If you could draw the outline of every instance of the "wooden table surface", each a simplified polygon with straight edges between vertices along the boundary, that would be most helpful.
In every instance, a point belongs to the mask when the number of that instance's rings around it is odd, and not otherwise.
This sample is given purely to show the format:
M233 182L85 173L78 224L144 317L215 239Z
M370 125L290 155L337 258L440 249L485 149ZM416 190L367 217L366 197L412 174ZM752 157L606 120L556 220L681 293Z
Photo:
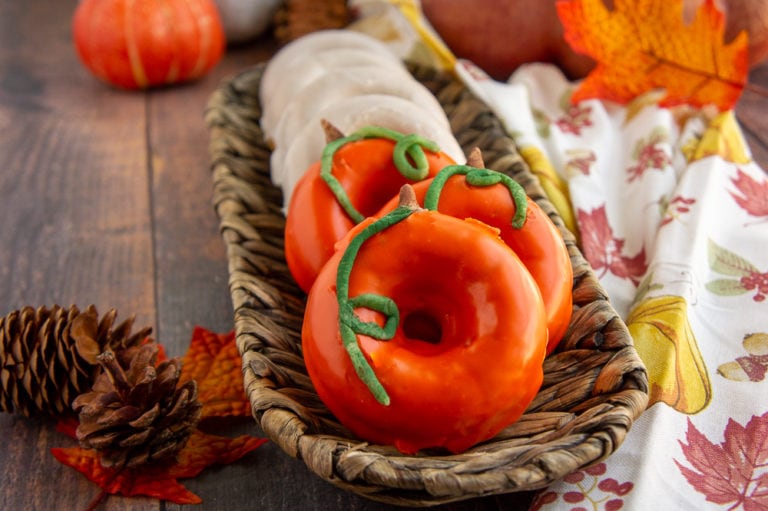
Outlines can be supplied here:
M28 305L96 305L101 314L114 307L121 319L135 314L137 326L150 326L171 357L185 354L195 324L220 333L233 329L233 315L227 285L227 263L212 204L212 184L208 156L208 133L202 118L205 104L222 79L270 57L277 46L268 36L241 47L229 48L222 62L211 74L196 83L146 92L125 92L106 86L89 75L78 62L71 40L70 20L76 0L0 0L0 248L0 315ZM340 491L311 473L269 442L235 464L210 469L184 485L204 499L202 504L188 508L200 510L278 509L373 510L396 509ZM61 511L85 509L99 489L79 474L55 461L49 448L76 445L55 431L53 422L0 413L0 507L13 510L56 509ZM768 169L768 99L748 90L737 108L738 117L756 160ZM462 510L512 509L525 507L528 495L512 495L473 500L435 508ZM111 497L98 509L171 510L183 507L151 499ZM226 434L259 434L253 421L227 427ZM768 89L768 66L752 72L751 82Z

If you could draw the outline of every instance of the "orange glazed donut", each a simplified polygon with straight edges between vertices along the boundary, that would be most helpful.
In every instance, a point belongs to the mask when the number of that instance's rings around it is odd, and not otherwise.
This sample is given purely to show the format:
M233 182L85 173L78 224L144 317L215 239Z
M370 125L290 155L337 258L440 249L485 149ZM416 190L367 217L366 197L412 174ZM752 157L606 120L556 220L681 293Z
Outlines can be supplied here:
M425 207L458 218L473 218L498 229L501 238L519 257L531 274L539 287L545 306L549 336L547 353L551 353L563 337L570 323L573 305L572 300L573 272L568 251L561 234L546 213L529 197L525 197L525 221L516 226L512 225L517 213L516 201L510 190L501 180L492 179L485 184L475 183L469 173L475 171L475 176L485 176L502 175L487 169L458 165L444 168L434 179L427 179L413 185L417 201ZM379 216L396 207L397 199L392 199L378 212ZM525 192L520 186L520 195ZM430 198L424 198L429 192Z
M443 448L456 454L497 434L501 429L518 419L533 399L542 383L547 333L542 299L534 280L511 249L499 239L496 231L479 222L462 220L432 211L415 209L410 202L379 219L368 218L351 231L322 270L309 294L302 331L302 347L307 369L320 398L340 422L363 440L394 446L405 454L426 448Z
M285 230L285 255L290 270L295 280L304 291L308 292L318 273L333 252L335 244L357 223L378 211L391 197L396 196L401 186L435 175L442 168L455 162L430 141L413 135L406 135L381 127L366 127L329 144L324 151L324 159L310 167L295 188L288 211ZM399 151L410 158L404 165L409 168L404 171L398 166L396 155ZM413 166L412 151L417 151L424 157L420 165Z

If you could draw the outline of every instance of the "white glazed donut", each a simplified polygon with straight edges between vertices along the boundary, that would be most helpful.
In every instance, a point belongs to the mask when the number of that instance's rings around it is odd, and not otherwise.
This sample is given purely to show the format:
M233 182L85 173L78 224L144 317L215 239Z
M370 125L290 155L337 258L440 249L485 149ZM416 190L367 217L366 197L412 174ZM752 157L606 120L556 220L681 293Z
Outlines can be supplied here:
M265 69L261 80L260 97L263 103L270 100L274 92L281 87L284 80L284 73L292 60L303 55L316 53L324 50L338 48L352 48L365 49L371 52L389 56L394 55L392 51L382 42L366 34L346 29L330 29L309 33L291 42L276 52Z
M431 92L408 73L393 73L390 69L370 65L341 68L318 78L301 90L285 109L274 131L272 162L280 167L292 139L310 122L316 122L317 113L334 102L353 96L372 94L382 94L400 97L419 105L430 112L448 128L450 124L440 103ZM272 174L274 184L281 184L280 175Z
M284 206L289 204L293 188L312 163L319 160L326 143L325 136L320 123L320 119L326 119L344 134L349 134L360 128L367 126L378 126L391 129L404 134L417 134L437 143L440 149L460 164L467 162L464 153L444 120L418 104L396 96L380 94L368 94L348 97L325 106L292 140L282 162L273 162L272 172L279 174L282 183Z
M318 111L326 105L345 97L367 94L383 94L397 96L411 101L431 111L437 116L444 119L447 126L448 121L440 103L430 91L407 72L393 72L390 68L377 65L363 65L340 68L317 78L297 93L286 107L275 130L274 139L276 145L284 143L294 134Z
M365 49L349 48L340 48L324 50L316 53L303 55L291 61L291 65L286 67L285 78L278 89L273 92L269 101L263 104L261 126L268 140L273 140L275 128L284 110L301 90L318 78L327 74L334 74L336 70L355 65L376 65L393 73L408 73L403 63L392 55L390 59L383 58Z
M339 48L328 48L297 55L289 61L282 61L278 67L267 66L264 77L269 69L275 81L271 86L262 79L261 92L262 115L261 126L268 140L273 140L275 128L283 111L297 93L316 79L328 73L332 73L341 68L358 65L372 65L391 70L392 73L408 73L403 63L392 53L384 54L373 52L366 48L355 48L341 47Z

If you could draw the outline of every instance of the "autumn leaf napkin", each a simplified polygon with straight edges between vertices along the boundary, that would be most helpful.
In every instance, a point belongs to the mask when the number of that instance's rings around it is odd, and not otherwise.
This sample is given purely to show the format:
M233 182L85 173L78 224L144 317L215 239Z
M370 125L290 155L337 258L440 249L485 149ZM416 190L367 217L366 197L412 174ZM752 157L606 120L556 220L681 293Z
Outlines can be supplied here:
M765 453L768 427L768 401L754 396L768 396L765 380L752 370L768 347L765 304L768 234L764 204L768 186L765 173L752 161L731 110L710 118L702 111L688 112L683 120L672 111L651 103L637 110L598 100L581 101L576 107L564 100L575 88L552 66L531 65L517 71L508 86L523 90L528 99L507 122L518 143L539 148L566 177L584 253L629 329L649 373L650 393L649 408L634 425L622 447L606 463L606 473L575 482L566 479L541 496L543 501L558 497L546 506L570 508L577 498L592 503L622 500L627 509L660 508L705 509L708 501L734 504L751 495L759 501L762 490L751 482L765 475L764 461L745 452ZM739 480L718 482L729 489L712 490L711 482L742 473ZM732 361L743 369L725 373L717 368ZM703 449L730 453L714 458L703 455ZM739 427L761 434L733 436ZM621 494L611 491L612 481L624 484ZM762 337L745 349L742 339Z
M569 82L555 66L535 63L521 67L505 82L494 81L471 62L454 59L420 15L417 1L359 1L361 12L376 17L378 30L388 31L391 46L402 55L453 70L500 117L534 172L554 172L564 185L546 189L564 219L578 237L581 249L628 327L649 374L650 402L619 450L604 462L569 476L539 494L533 506L537 509L704 509L719 506L730 509L765 509L768 503L768 341L768 176L753 160L732 109L746 78L745 40L722 45L722 19L711 1L704 2L693 25L673 31L653 24L679 22L682 2L646 0L615 3L624 19L647 22L646 38L662 38L687 50L678 55L679 47L655 50L656 61L648 61L648 52L633 41L631 30L592 0L567 0L560 19L571 16L571 29L598 27L569 37L575 48L598 54L611 41L599 41L600 27L625 36L626 62L606 62L582 82ZM635 61L664 71L650 78L626 63ZM682 73L668 73L667 57Z

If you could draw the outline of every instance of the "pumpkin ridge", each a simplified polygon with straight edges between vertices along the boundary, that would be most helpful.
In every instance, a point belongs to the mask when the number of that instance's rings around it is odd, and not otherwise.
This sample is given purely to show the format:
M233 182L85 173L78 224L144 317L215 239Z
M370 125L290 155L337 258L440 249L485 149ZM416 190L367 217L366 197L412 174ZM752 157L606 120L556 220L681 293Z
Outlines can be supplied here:
M133 5L136 0L127 0L124 5L125 9L124 23L127 51L132 75L136 83L139 88L144 88L148 86L148 79L140 56L133 26Z

